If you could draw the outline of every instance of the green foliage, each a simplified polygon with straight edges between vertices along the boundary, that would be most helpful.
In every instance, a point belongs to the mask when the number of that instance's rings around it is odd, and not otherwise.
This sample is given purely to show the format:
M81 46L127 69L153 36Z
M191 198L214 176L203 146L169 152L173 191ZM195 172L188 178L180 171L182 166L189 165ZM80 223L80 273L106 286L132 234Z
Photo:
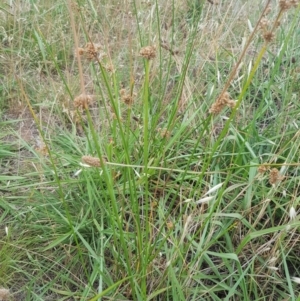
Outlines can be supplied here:
M4 46L1 85L0 107L6 110L1 116L14 121L0 123L0 262L0 287L8 288L16 300L227 300L296 300L299 290L291 277L298 277L299 219L289 217L290 207L297 208L299 201L299 106L297 100L298 72L293 64L287 63L295 56L299 9L278 31L276 55L258 38L256 55L249 58L247 53L227 89L237 101L233 109L225 108L218 114L209 113L243 50L240 44L241 32L248 36L247 27L234 29L238 7L232 2L218 6L204 1L189 1L178 4L157 1L151 4L138 1L106 4L95 1L79 1L70 11L62 0L53 4L31 2L15 11L8 11L4 29L14 39ZM101 43L98 60L92 60L84 56L88 42ZM139 54L141 47L156 45L156 58L149 60ZM81 57L82 72L74 49L74 38L84 53ZM11 68L18 57L17 77L12 74ZM75 21L76 38L72 37L72 15ZM273 184L270 176L278 170L278 179ZM22 28L17 24L20 16L26 21ZM98 166L86 165L86 156Z

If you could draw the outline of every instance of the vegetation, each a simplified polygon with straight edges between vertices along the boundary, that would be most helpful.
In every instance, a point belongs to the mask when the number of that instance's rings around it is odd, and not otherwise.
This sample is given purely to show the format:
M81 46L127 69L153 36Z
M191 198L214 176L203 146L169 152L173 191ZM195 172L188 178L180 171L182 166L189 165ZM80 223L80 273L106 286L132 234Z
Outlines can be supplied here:
M0 36L1 40L0 67L0 300L189 300L297 300L300 293L299 236L300 166L299 157L300 134L299 77L300 4L295 0L262 1L222 0L154 1L34 0L28 1L4 1L0 6Z

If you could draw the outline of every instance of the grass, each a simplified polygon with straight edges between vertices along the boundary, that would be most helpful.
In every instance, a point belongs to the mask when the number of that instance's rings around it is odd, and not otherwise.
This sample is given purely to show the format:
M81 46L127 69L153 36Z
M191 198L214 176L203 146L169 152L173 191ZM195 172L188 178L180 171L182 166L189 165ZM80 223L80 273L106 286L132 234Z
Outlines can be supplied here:
M59 0L38 2L14 2L12 8L6 3L0 5L0 35L3 45L1 52L0 142L0 299L11 300L299 300L299 218L289 213L299 208L299 128L300 124L298 48L299 32L299 5L286 10L274 3L266 17L271 23L264 33L257 27L268 2L220 1L156 1L152 2L132 1L88 1L68 2ZM280 19L280 26L272 27Z

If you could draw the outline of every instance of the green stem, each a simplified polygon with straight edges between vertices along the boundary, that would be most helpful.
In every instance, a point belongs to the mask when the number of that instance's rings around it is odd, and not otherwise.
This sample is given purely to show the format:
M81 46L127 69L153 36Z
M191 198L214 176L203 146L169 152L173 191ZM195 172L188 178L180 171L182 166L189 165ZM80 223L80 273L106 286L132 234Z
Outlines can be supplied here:
M148 146L149 142L149 115L149 78L150 62L146 59L145 66L145 79L144 86L143 105L143 109L144 133L144 159L145 173L147 173L148 158L149 152Z
M145 254L145 252L148 253L149 249L148 242L149 244L150 235L149 214L150 210L149 209L150 204L149 200L148 171L149 149L149 89L149 84L150 64L150 60L145 60L145 76L143 96L143 119L144 133L143 131L144 137L144 155L143 153L144 161L144 179L145 183L144 190L145 192L144 197L145 211L144 209L145 225L146 229L145 230L145 237L146 241L144 245L144 249L142 251L140 260L141 266L142 277L141 288L145 298L147 294L147 285L146 281L147 267L147 259L149 254Z

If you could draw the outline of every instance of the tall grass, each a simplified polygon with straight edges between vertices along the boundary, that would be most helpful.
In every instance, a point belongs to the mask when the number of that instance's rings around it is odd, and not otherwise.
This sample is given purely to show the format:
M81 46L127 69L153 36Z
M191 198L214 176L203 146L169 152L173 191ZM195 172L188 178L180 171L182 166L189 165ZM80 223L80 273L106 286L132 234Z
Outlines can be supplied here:
M299 221L296 213L299 200L299 71L295 62L298 52L299 4L289 1L246 3L242 1L229 1L217 4L213 1L162 2L158 0L152 3L138 1L76 2L15 3L13 8L1 5L3 52L1 59L3 72L1 105L0 192L1 227L0 232L0 286L7 295L0 298L19 300L296 300L299 293L298 234Z

